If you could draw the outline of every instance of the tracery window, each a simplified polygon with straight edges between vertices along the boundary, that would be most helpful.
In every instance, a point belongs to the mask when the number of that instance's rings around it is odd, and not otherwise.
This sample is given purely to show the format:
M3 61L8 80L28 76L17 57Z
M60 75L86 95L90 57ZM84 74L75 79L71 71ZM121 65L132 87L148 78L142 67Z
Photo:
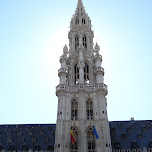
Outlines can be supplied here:
M87 119L93 119L93 103L91 99L88 99L86 102L86 107Z
M87 48L87 38L84 34L83 39L83 45L86 50Z
M72 129L74 136L75 145L74 146L71 142L71 151L69 152L78 152L78 131L77 127L74 127L73 125Z
M85 23L85 19L83 17L82 22L84 25Z
M93 131L93 128L91 127L90 126L87 130L87 140L88 148L88 152L95 152L95 139Z
M75 49L77 49L79 45L79 37L77 35L75 38Z
M77 103L76 99L73 99L71 103L71 120L78 120L78 101Z
M79 24L79 19L77 18L76 17L75 24Z
M84 73L84 79L85 83L89 83L89 66L86 62L85 64Z
M79 83L79 69L77 65L78 64L75 64L74 69L74 78L75 84Z

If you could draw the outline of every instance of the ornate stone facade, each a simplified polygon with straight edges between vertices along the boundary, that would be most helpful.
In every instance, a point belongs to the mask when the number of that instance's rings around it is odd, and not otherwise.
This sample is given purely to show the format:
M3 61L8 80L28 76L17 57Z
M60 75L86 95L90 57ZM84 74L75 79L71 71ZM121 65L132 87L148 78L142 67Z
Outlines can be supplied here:
M102 57L99 53L100 49L99 45L97 44L93 47L93 42L94 34L91 28L91 21L86 12L84 8L81 0L79 0L75 13L71 21L70 26L70 30L68 35L69 41L69 50L66 45L63 49L63 54L60 58L61 68L58 72L58 75L60 79L60 83L56 89L56 94L58 98L58 109L56 130L55 141L55 152L104 152L112 152L110 136L109 125L107 114L107 101L106 97L107 93L107 86L103 83L104 70L101 66L102 61ZM70 135L71 127L74 132L75 140L75 146L72 145ZM99 136L99 140L95 138L93 130L93 124L96 129Z

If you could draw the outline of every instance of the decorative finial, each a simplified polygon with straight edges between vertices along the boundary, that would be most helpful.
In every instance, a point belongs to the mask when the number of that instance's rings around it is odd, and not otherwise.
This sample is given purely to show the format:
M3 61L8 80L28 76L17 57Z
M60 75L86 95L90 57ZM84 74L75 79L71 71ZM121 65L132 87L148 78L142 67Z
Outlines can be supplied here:
M66 54L68 52L68 48L66 44L65 45L63 49L63 52Z
M101 47L97 44L99 43L96 43L95 48L95 52L99 52L100 48Z

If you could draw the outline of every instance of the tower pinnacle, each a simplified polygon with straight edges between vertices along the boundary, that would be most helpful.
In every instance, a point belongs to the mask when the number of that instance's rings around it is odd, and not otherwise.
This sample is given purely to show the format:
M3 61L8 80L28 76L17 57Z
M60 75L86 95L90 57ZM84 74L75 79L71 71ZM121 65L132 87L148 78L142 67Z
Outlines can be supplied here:
M75 15L73 16L78 16L87 15L83 5L82 0L78 0L77 9L76 7Z

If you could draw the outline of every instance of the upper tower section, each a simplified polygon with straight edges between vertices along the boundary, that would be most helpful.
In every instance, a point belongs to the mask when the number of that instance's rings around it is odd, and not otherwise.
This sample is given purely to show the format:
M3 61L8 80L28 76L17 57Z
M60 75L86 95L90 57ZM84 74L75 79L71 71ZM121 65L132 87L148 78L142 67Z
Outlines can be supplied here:
M76 9L75 13L72 18L71 21L71 22L70 26L71 30L78 28L82 26L86 28L91 29L91 22L90 18L89 18L87 13L86 12L82 2L82 0L78 0L77 8Z
M57 95L61 90L68 91L77 91L81 90L90 91L103 90L106 95L107 93L107 87L104 83L104 70L102 67L102 57L99 53L100 49L99 45L97 43L94 47L93 38L94 38L94 34L91 28L91 21L86 12L83 5L82 0L78 0L78 2L76 10L71 20L71 24L69 34L68 32L69 46L70 47L66 46L63 48L63 54L60 58L61 67L58 72L58 75L60 78L59 86L57 86Z
M82 0L78 0L77 8L76 9L75 13L72 18L70 24L70 31L68 36L69 40L69 55L72 57L79 54L79 50L82 49L83 49L84 54L88 55L86 56L91 56L93 53L93 42L94 34L92 30L91 29L91 21L87 13L86 12L82 2Z

